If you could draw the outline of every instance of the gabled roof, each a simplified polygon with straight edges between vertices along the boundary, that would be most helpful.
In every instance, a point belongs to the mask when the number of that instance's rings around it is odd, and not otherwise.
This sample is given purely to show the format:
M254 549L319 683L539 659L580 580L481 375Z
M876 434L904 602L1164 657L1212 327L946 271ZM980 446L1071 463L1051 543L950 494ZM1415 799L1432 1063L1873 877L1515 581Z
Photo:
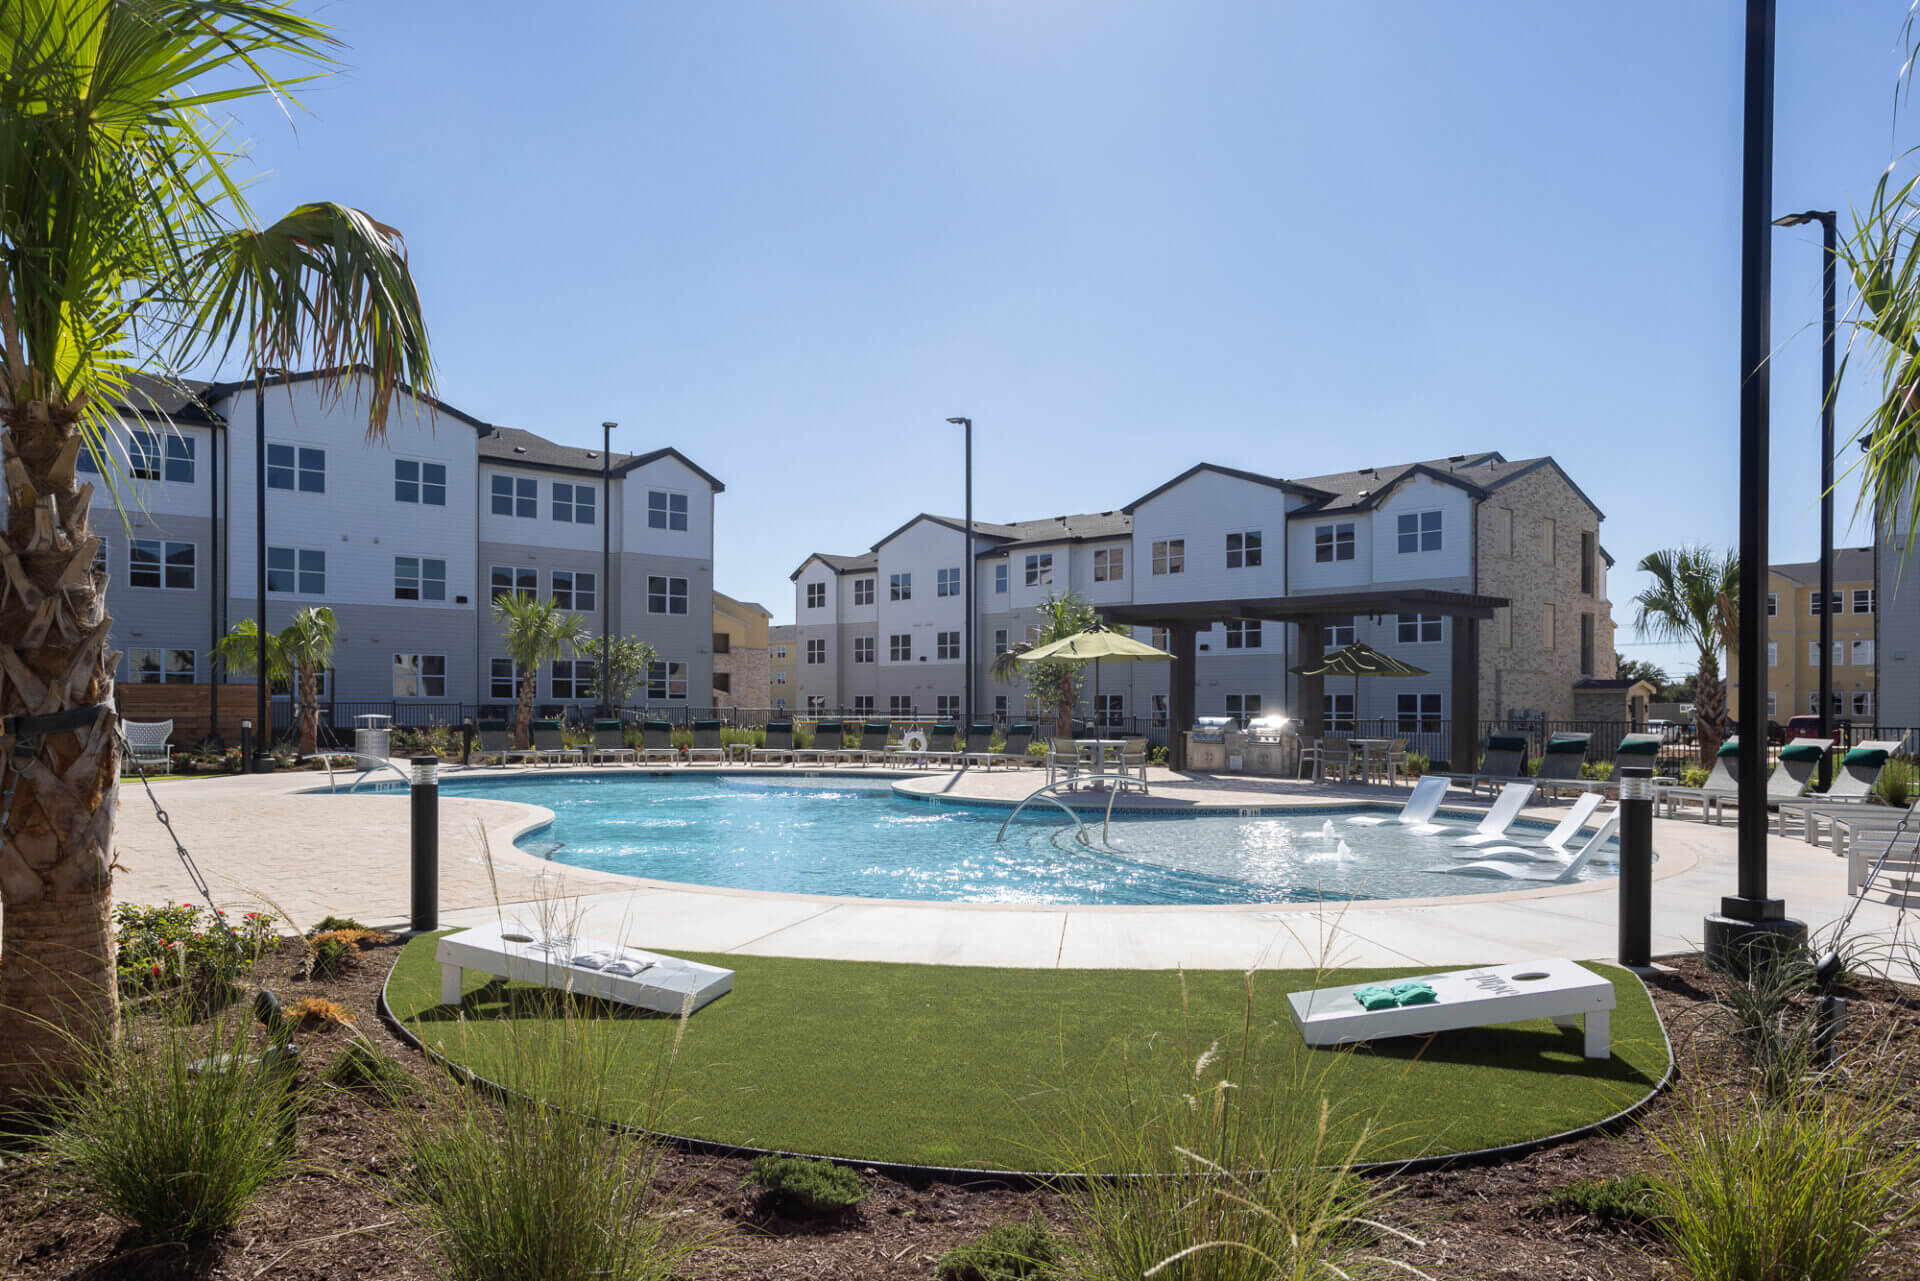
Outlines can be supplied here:
M1605 519L1604 514L1592 500L1551 456L1544 456L1539 458L1502 464L1501 473L1497 478L1485 483L1488 490L1495 490L1541 468L1551 468L1567 485L1600 519Z
M209 391L217 385L206 381L177 378L167 375L135 374L128 381L126 392L114 405L115 410L148 418L159 418L178 423L220 425L223 421L210 407Z
M266 390L349 373L371 376L371 368L363 364L350 366L298 371L269 376L265 381ZM405 384L400 384L400 389L409 395L432 406L437 412L446 414L480 431L490 429L492 425L433 396L422 393ZM244 391L252 390L255 384L252 377L206 384L208 403Z
M597 476L601 474L603 465L600 451L560 444L523 429L495 426L480 437L479 454L482 459L542 470L553 470ZM666 447L638 455L611 454L611 475L621 476L657 460L672 457L706 480L715 493L724 491L724 484L675 449Z
M1397 486L1419 475L1461 488L1476 496L1485 496L1489 482L1512 467L1497 452L1458 455L1445 459L1365 468L1303 479L1303 483L1327 494L1326 500L1293 513L1300 516L1368 510L1379 505Z
M1833 578L1835 583L1872 581L1874 577L1874 549L1870 547L1836 548L1834 552ZM1770 565L1770 572L1801 585L1817 589L1819 582L1819 561L1814 561Z
M877 553L869 552L853 556L845 556L814 552L810 554L790 575L790 581L797 580L809 564L817 560L836 575L877 569Z
M922 521L929 521L964 535L966 528L965 519L920 512L872 544L872 550L876 552L882 546ZM991 539L1002 542L1014 539L1013 527L976 519L974 523L974 535L976 539Z
M1120 511L1130 516L1136 508L1203 471L1211 472L1268 486L1309 499L1322 500L1330 496L1309 482L1302 482L1264 475L1211 463L1201 462L1122 507Z
M1132 516L1120 511L1064 515L1048 519L1017 522L999 527L1012 533L1012 539L978 551L979 556L1002 554L1022 547L1066 543L1075 543L1128 537L1132 530Z

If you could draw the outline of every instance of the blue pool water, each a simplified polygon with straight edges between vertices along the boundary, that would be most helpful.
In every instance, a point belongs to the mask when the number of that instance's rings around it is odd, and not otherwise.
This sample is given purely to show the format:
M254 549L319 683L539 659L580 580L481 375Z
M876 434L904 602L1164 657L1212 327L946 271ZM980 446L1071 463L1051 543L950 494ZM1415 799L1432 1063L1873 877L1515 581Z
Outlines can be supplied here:
M1007 810L920 802L892 796L885 781L819 777L776 780L703 776L662 777L627 774L444 780L443 794L513 800L552 809L555 822L520 839L522 849L563 864L661 880L756 890L841 896L1005 903L1202 904L1420 897L1481 893L1524 887L1512 881L1434 874L1423 869L1449 860L1449 837L1348 824L1343 813L1289 813L1284 816L1114 816L1110 840L1101 848L1098 816L1088 822L1095 849L1078 844L1066 816L1054 807L1031 806L996 844Z

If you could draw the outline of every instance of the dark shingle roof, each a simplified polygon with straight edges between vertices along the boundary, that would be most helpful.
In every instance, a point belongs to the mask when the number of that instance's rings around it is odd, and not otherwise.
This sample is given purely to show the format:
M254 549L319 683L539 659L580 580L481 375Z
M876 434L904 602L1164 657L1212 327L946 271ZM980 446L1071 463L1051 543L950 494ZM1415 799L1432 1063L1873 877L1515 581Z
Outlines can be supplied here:
M870 551L856 556L844 556L818 552L810 553L790 575L790 580L797 580L809 561L818 560L836 574L877 570L877 553Z
M1871 582L1874 576L1874 549L1869 547L1835 549L1833 576L1835 583ZM1820 563L1815 561L1771 565L1771 572L1805 586L1818 588Z
M126 394L114 405L115 409L147 417L159 417L182 423L217 423L221 420L209 409L209 393L218 385L202 380L184 379L158 375L136 374L130 379Z
M1206 462L1200 462L1124 506L1121 511L1130 514L1135 508L1183 482L1197 473L1208 471L1268 486L1313 499L1324 499L1325 495L1316 491L1308 482L1290 480Z
M980 551L981 555L995 554L1023 546L1067 542L1075 542L1125 537L1132 531L1132 516L1122 511L1065 515L1047 519L1016 522L997 527L1005 532L1006 541Z
M603 465L600 451L560 444L523 429L495 426L479 438L479 454L482 459L539 469L599 475ZM617 476L664 457L675 458L707 481L716 493L724 491L725 485L674 448L666 447L638 455L611 454L611 472Z

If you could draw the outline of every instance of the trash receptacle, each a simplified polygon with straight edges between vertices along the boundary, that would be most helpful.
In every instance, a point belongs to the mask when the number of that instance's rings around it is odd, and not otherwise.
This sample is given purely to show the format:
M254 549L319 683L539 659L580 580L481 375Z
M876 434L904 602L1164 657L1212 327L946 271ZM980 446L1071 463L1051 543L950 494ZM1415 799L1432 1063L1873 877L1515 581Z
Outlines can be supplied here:
M390 756L391 717L383 714L368 714L356 716L355 742L355 755L383 760Z

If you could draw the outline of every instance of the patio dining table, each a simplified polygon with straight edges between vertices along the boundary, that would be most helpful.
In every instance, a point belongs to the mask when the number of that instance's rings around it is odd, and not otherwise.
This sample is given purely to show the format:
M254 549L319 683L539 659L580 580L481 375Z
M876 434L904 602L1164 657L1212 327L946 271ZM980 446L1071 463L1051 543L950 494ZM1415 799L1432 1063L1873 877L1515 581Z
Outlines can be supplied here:
M1347 741L1351 747L1359 749L1362 760L1362 780L1371 784L1373 777L1372 761L1375 748L1379 751L1382 762L1383 769L1391 767L1389 755L1394 740L1387 738L1369 738L1351 737Z
M1123 762L1120 769L1110 774L1106 768L1109 752L1117 756L1124 748L1125 739L1076 739L1076 752L1080 768L1076 777L1096 786L1103 786L1108 778L1124 778L1125 772Z

